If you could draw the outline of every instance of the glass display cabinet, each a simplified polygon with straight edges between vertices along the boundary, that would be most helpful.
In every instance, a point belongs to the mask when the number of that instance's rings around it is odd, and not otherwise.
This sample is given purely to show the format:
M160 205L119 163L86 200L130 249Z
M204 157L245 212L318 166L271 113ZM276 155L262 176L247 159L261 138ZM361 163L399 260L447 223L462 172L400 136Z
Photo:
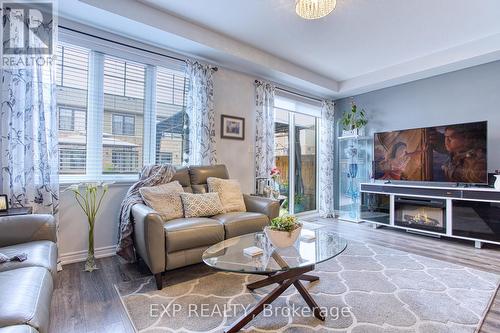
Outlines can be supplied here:
M338 218L342 220L353 222L360 222L360 183L369 182L371 177L372 162L372 138L365 136L350 136L348 137L338 137L338 143L339 165L339 195Z

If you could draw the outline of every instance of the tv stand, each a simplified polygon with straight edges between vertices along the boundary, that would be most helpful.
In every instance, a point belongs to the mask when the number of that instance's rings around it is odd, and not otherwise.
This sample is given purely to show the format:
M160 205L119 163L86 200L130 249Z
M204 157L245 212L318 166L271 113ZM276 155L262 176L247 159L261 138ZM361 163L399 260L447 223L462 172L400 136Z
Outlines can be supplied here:
M445 186L415 185L398 184L382 182L361 183L361 201L360 216L362 221L372 223L377 226L385 226L433 236L457 238L474 241L477 248L481 247L483 243L500 244L500 191L490 188L464 186L460 184Z

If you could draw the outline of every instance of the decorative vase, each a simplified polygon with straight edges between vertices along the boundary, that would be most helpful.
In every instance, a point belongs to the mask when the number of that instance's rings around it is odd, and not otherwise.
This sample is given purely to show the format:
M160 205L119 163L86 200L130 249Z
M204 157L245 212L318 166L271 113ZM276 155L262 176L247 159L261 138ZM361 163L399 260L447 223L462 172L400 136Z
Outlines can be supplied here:
M301 233L302 227L299 227L294 230L290 232L284 231L273 230L268 227L264 227L264 231L267 237L273 246L277 248L286 248L294 245Z
M94 236L94 222L93 222L89 220L89 224L88 245L88 250L87 257L85 265L85 271L90 272L91 272L98 269L95 261Z
M494 175L496 179L495 183L494 184L494 188L498 190L500 190L500 175Z

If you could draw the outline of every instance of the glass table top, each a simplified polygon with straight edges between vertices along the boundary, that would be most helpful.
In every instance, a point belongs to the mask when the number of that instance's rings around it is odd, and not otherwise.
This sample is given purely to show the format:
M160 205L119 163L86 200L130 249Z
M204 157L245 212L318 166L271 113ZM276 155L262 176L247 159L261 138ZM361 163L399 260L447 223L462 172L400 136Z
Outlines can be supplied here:
M310 230L304 228L301 232L300 236L293 246L286 248L274 248L267 238L264 232L258 232L228 239L214 245L207 249L203 255L203 261L208 265L219 270L237 272L259 274L265 274L314 265L330 259L342 253L347 248L347 241L334 233L320 229ZM246 255L243 250L253 246L257 247L263 250L262 254L255 256ZM314 236L314 239L307 239L308 234Z

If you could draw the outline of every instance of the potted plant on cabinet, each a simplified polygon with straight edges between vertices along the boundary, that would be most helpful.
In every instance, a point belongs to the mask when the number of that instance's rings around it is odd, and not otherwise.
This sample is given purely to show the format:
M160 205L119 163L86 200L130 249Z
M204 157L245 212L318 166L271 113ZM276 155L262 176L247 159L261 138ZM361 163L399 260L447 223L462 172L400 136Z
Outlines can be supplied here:
M264 231L271 244L277 248L284 248L292 246L298 238L301 232L302 225L295 216L291 215L285 215L272 219L270 225L265 227Z
M342 136L352 136L363 135L363 130L367 123L368 122L366 118L366 113L364 109L358 109L357 105L353 100L351 104L351 109L349 112L345 112L342 117L341 122L343 129Z

